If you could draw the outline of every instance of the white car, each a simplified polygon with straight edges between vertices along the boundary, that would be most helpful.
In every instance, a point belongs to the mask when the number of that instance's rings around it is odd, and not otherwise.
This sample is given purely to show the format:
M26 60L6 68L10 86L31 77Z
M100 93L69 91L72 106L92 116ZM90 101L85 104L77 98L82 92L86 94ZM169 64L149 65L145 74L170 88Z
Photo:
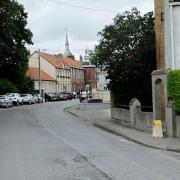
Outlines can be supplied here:
M13 105L12 100L9 99L8 96L4 95L0 95L0 107L12 107Z
M19 105L21 104L22 106L23 102L23 98L19 96L21 95L18 93L6 93L6 94L11 101L12 99L12 102L13 104L18 106Z
M38 103L43 103L44 102L44 98L43 98L38 94L36 94L33 96L37 104Z
M35 98L30 94L21 94L21 98L23 98L23 103L32 104L32 103L35 104Z

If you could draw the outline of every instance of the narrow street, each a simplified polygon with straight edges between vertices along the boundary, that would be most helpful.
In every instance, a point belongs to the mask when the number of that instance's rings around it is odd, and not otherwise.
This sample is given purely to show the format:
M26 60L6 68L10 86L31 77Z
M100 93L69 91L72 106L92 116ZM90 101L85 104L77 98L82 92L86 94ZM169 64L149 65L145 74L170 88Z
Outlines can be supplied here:
M93 126L84 121L64 112L64 108L77 104L76 100L61 102L51 102L40 104L22 106L5 109L0 109L0 180L109 180L113 179L120 180L180 180L180 154L145 147L134 143L127 140L122 137L116 136Z

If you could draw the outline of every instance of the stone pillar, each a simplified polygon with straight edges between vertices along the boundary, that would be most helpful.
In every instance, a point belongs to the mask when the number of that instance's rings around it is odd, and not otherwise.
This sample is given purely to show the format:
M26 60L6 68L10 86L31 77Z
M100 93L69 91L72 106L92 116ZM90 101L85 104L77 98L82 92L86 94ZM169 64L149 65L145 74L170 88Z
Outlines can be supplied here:
M131 126L134 127L136 123L136 116L137 118L136 113L139 111L141 111L141 104L138 99L134 98L130 101L129 105L130 107L130 112Z
M166 115L167 129L167 133L168 137L176 137L176 116L174 111L173 110L173 101L171 100L169 100L166 106Z
M166 112L167 96L167 75L166 71L162 70L156 70L152 72L152 89L153 107L153 120L161 120L163 125L163 132L165 133L167 130L167 122L166 115L165 110Z
M167 104L167 75L166 71L162 70L156 70L152 72L152 90L153 106L153 119L157 119L161 118L161 111L165 109L165 105ZM162 103L161 101L163 101L163 105Z

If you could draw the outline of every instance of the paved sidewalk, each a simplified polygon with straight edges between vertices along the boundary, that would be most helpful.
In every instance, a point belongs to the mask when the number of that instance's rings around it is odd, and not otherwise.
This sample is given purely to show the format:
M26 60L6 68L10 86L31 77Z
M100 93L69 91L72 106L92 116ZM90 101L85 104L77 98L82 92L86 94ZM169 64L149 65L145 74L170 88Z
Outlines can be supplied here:
M119 124L114 120L113 121L110 117L106 116L103 117L103 110L79 110L77 105L66 109L64 110L67 112L72 114L81 119L88 121L96 126L97 126L106 130L117 135L119 135L125 137L125 138L135 142L141 144L151 147L160 149L165 150L171 151L180 152L180 138L162 138L154 139L152 136L152 134L141 131L131 128L126 127Z

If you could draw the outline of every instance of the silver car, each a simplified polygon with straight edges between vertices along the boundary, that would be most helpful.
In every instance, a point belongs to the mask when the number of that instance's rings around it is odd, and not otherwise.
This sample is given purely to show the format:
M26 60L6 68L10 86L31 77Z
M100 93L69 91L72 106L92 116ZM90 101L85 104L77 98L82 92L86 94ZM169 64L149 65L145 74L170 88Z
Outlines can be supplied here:
M21 94L22 99L23 97L23 101L24 105L25 103L30 104L35 104L35 100L33 96L30 94Z
M8 96L4 95L0 95L0 107L12 107L13 105L12 101Z
M12 100L13 105L15 105L19 106L21 104L22 106L23 102L23 98L21 98L19 93L6 93L6 94L10 100Z

